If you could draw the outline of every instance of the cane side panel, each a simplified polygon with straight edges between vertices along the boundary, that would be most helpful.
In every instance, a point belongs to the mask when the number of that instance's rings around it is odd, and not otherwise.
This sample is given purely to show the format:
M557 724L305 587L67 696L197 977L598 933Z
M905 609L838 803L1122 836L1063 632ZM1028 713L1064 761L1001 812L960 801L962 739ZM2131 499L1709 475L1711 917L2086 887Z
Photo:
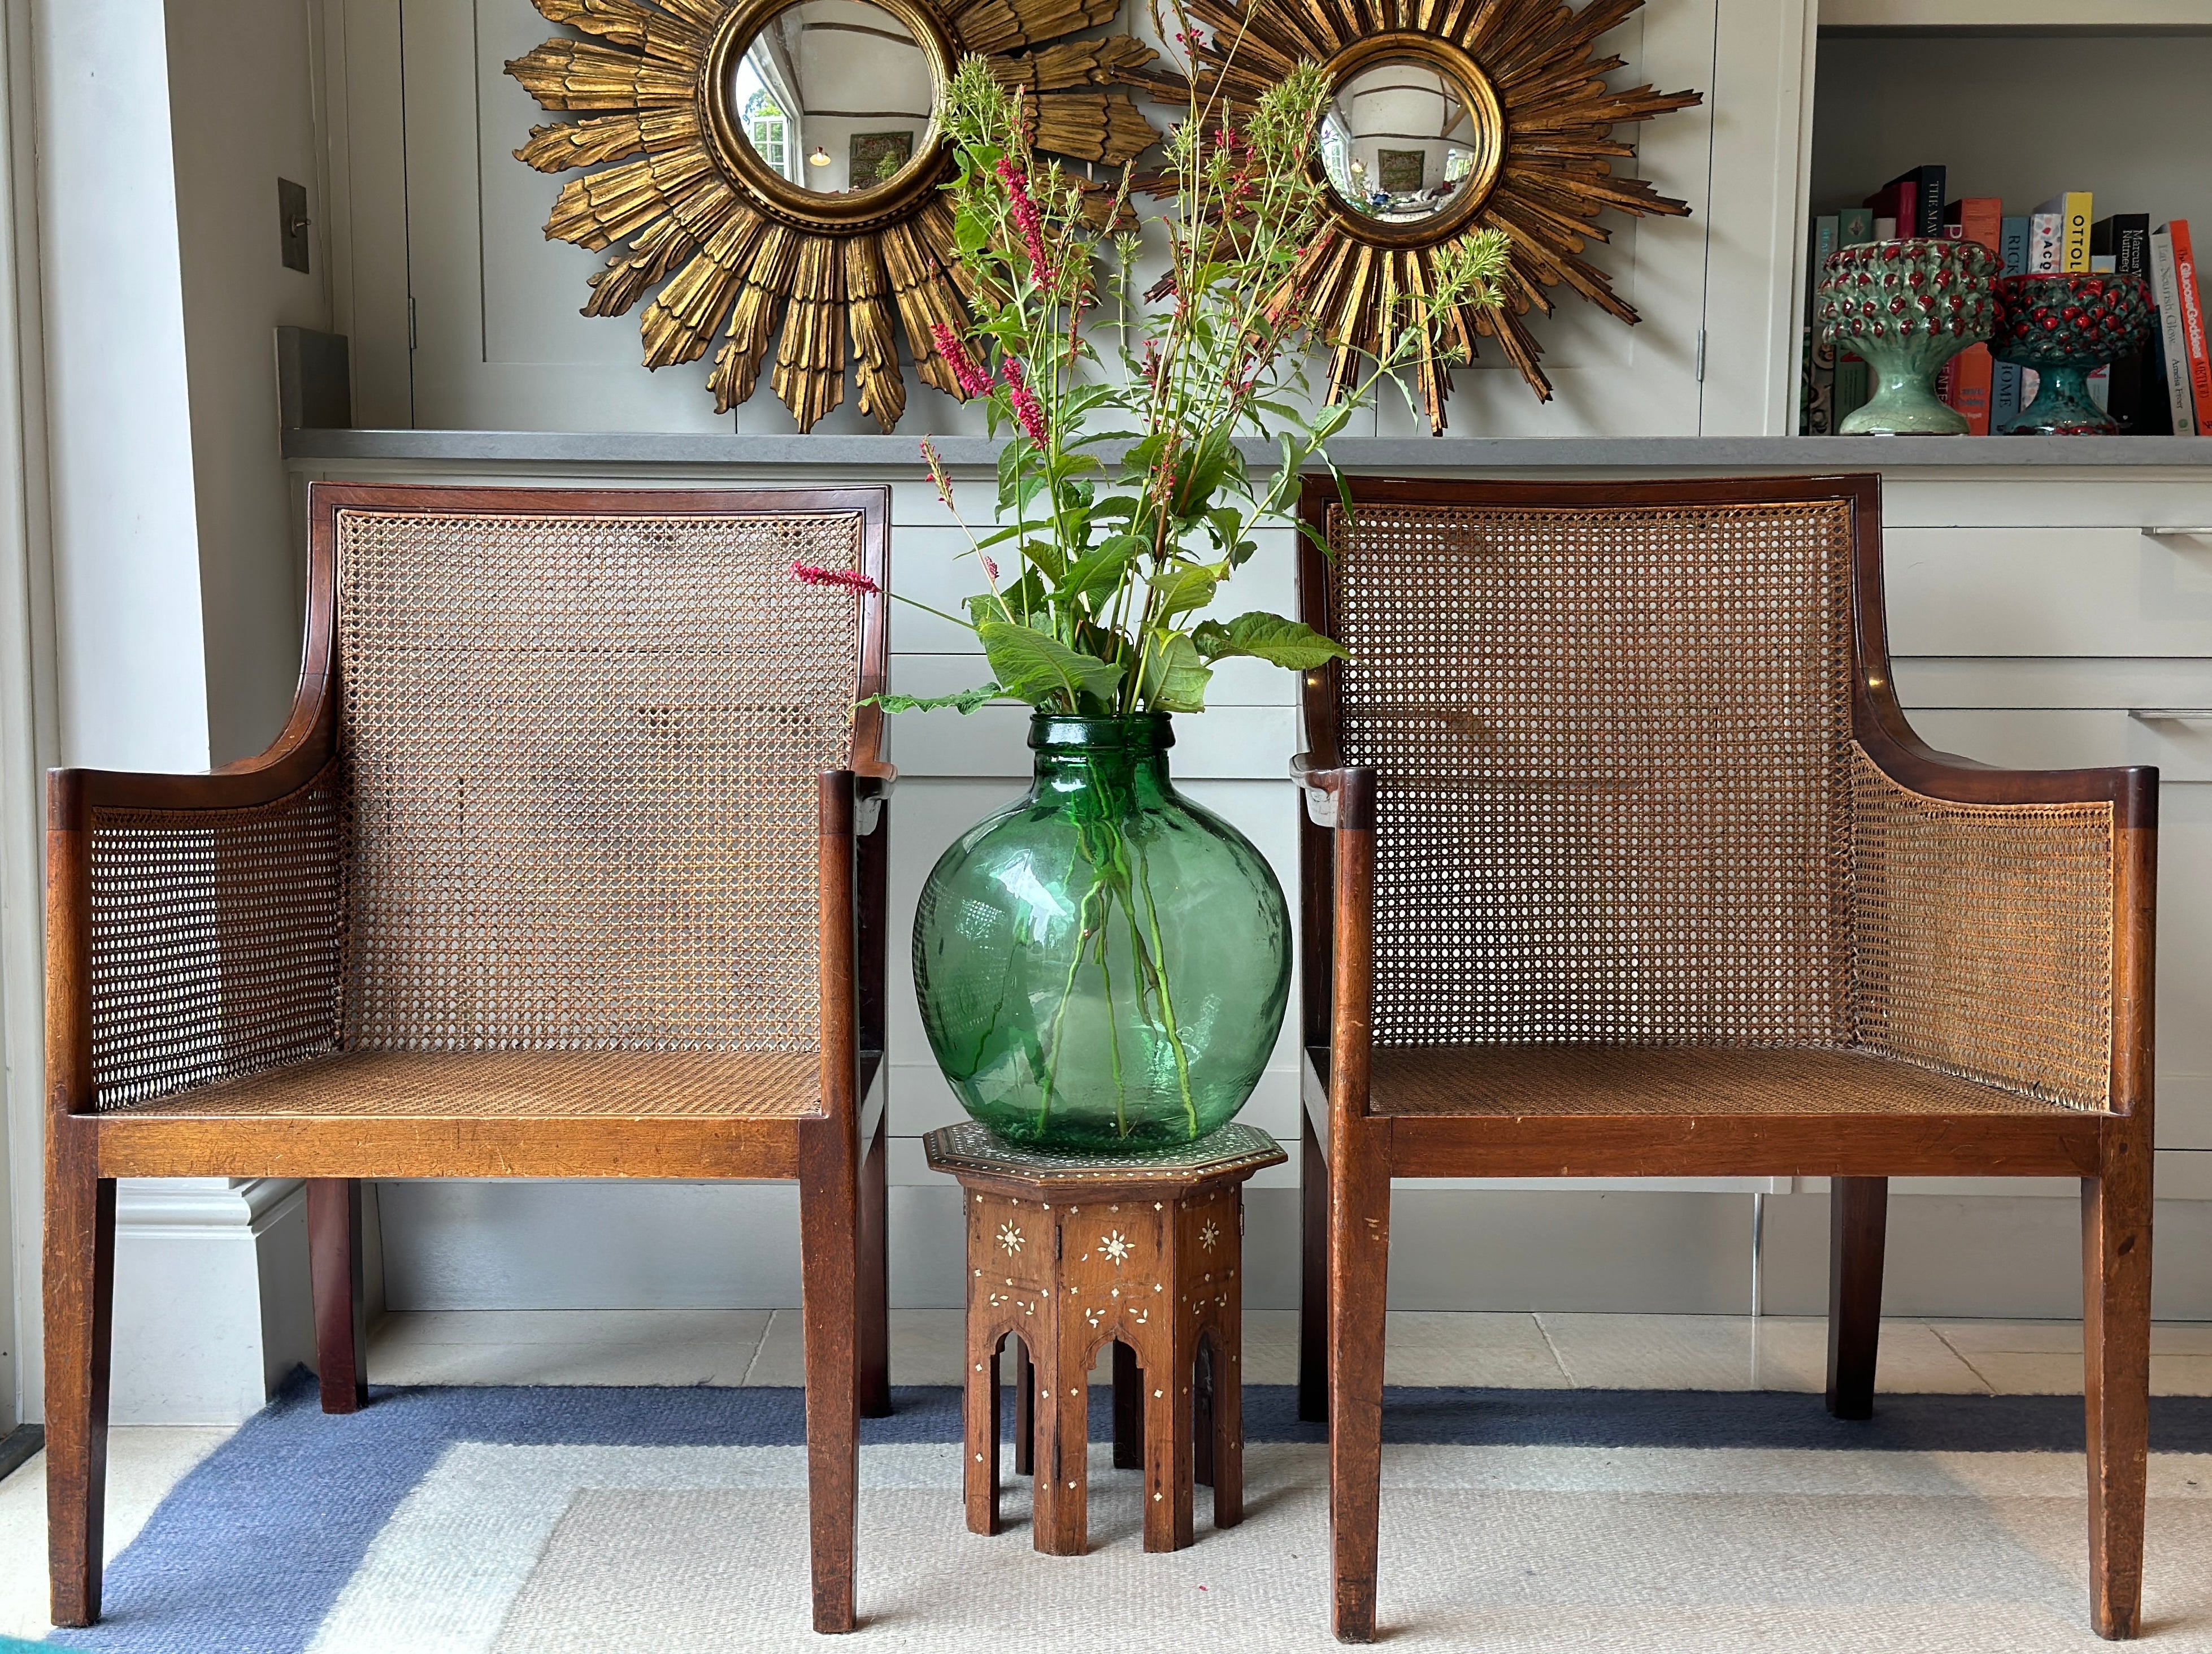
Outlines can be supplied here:
M493 515L347 509L338 515L340 755L351 784L346 821L349 879L342 1031L348 1049L431 1051L516 1049L805 1050L817 1037L816 775L847 763L860 650L858 603L850 593L794 581L793 562L850 570L862 556L860 516Z
M1377 1045L1572 1041L1769 1046L1838 1044L1847 1037L1839 889L1850 811L1849 503L1534 508L1364 502L1354 532L1340 506L1329 514L1333 617L1352 658L1340 674L1340 759L1378 772L1374 1035Z
M1978 806L1935 800L1901 788L1854 748L1853 771L1851 1019L1856 1041L1917 1067L2080 1109L2109 1108L2112 1026L2114 815L2110 803L2039 806Z
M333 767L295 794L258 809L217 812L94 812L90 822L90 1006L94 1108L104 1110L298 1061L336 1047L340 931L341 799Z

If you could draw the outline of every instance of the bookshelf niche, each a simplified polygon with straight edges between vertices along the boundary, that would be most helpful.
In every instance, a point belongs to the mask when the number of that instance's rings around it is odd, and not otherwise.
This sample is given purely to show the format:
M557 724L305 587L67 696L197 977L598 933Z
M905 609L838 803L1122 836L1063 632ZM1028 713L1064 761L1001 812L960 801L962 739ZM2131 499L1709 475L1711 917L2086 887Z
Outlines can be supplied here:
M1823 0L1815 47L1809 185L1800 232L1806 301L1818 277L1811 244L1819 217L1859 207L1890 180L1925 165L1946 167L1947 199L2001 198L2006 216L2024 216L2069 191L2091 193L2094 219L2144 213L2151 227L2186 219L2201 248L2212 243L2212 142L2204 120L2207 86L2212 86L2212 6L2197 0Z

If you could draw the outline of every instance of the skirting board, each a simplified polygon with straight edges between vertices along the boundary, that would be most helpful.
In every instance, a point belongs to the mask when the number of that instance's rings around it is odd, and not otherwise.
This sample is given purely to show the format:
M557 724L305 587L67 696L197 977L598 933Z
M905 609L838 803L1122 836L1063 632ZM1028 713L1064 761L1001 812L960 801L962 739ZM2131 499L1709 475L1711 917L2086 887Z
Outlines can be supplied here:
M313 1358L303 1186L295 1180L254 1180L234 1185L217 1179L125 1181L118 1191L112 1418L118 1424L224 1424L239 1422L256 1411L295 1364Z
M799 1302L797 1197L792 1185L393 1183L381 1187L387 1303L391 1309L786 1308ZM1393 1201L1390 1304L1401 1310L1747 1313L1751 1296L1752 1199L1747 1193L1442 1189L1401 1189ZM2067 1197L1896 1193L1892 1199L1886 1305L1895 1315L2066 1317L2081 1313L2078 1204ZM905 1308L958 1305L963 1236L955 1189L906 1183L890 1190L891 1301ZM1819 1314L1826 1305L1827 1196L1808 1193L1766 1195L1763 1305L1771 1313ZM2212 1320L2212 1201L2162 1201L2157 1213L2156 1313L2164 1317ZM1297 1191L1280 1185L1248 1190L1247 1303L1256 1308L1290 1309L1297 1304Z
M40 1451L44 1443L44 1431L42 1426L28 1424L19 1426L0 1438L0 1480L3 1480Z

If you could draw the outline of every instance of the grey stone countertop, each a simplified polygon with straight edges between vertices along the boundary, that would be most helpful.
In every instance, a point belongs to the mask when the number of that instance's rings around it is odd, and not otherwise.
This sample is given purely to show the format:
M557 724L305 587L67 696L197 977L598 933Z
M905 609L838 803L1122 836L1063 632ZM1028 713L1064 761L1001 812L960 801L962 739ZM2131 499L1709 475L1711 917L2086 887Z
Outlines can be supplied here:
M2149 468L2212 469L2212 438L2135 437L1679 437L1447 438L1343 438L1331 445L1332 456L1346 471L1399 473L1621 469L1637 471L1864 471ZM718 468L787 471L800 468L880 469L920 476L919 434L909 435L615 432L596 433L313 429L284 433L284 455L291 461L322 465L381 462L459 465ZM933 439L947 465L963 469L993 466L1001 444L984 436L948 436ZM1268 444L1246 444L1255 463L1273 457Z

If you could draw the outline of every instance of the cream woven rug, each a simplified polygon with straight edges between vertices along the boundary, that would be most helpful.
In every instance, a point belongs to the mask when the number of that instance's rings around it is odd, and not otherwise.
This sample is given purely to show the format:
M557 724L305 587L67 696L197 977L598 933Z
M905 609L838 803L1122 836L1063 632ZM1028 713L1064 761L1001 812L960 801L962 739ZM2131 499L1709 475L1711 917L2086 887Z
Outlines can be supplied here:
M880 1649L968 1654L1064 1650L1254 1654L1328 1650L1325 1448L1294 1420L1288 1392L1248 1389L1248 1520L1217 1533L1201 1489L1194 1546L1167 1556L1141 1551L1138 1479L1093 1443L1089 1555L1042 1558L1030 1547L1026 1481L1008 1478L1006 1532L987 1540L964 1531L954 1391L899 1391L899 1413L869 1426L864 1450L858 1634L830 1644L810 1631L800 1398L795 1390L401 1389L349 1419L325 1419L302 1383L188 1475L109 1572L109 1621L58 1643L152 1654L681 1654ZM1398 1390L1388 1407L1379 1619L1385 1649L1711 1654L1732 1651L2010 1654L2104 1647L2088 1631L2079 1407L2055 1398L1881 1397L1873 1425L1838 1425L1808 1396ZM2154 1406L2146 1647L2212 1651L2212 1404L2178 1398Z

